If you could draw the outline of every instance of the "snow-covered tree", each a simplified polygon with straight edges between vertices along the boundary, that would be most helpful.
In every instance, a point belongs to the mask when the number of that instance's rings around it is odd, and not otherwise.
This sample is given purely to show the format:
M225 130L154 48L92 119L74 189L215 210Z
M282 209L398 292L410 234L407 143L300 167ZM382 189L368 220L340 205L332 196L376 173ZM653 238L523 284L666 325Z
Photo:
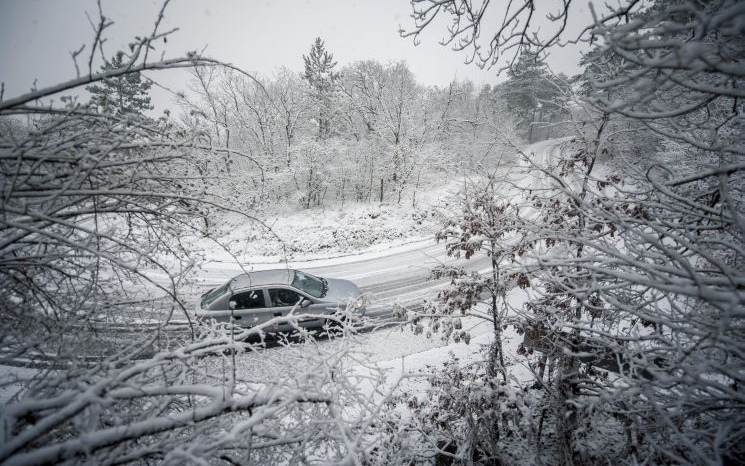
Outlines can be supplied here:
M260 226L241 199L221 197L213 189L224 181L221 173L232 159L253 159L230 144L209 145L202 126L180 126L166 118L155 120L131 113L101 112L58 93L148 70L227 65L194 53L181 58L149 60L147 52L164 35L158 32L162 10L152 36L138 39L127 66L104 69L0 102L0 191L0 292L2 320L0 360L4 363L32 365L27 379L2 379L2 385L12 391L0 409L0 463L8 464L116 464L299 463L308 461L362 463L379 439L354 425L379 423L377 412L360 390L361 384L382 391L380 372L372 366L355 380L352 367L361 367L348 342L323 348L311 343L287 351L277 373L258 376L239 371L240 359L262 350L265 329L279 323L297 323L292 315L249 330L191 322L182 286L201 254L193 245L196 238L219 240L220 231L202 221L214 211L227 212ZM101 13L93 51L98 50L109 22ZM179 329L170 325L177 315L185 322ZM351 406L361 409L353 417L344 412Z
M566 114L566 107L564 98L568 85L566 78L553 75L547 68L546 64L537 56L527 51L523 51L518 58L506 72L508 79L494 88L495 98L502 100L509 112L513 114L519 122L519 127L523 130L525 139L530 143L538 139L539 128L543 122L551 122L556 118Z
M303 76L313 91L313 96L316 101L317 109L316 117L318 128L318 138L322 140L330 136L332 130L333 110L332 106L335 90L335 83L339 75L333 71L337 63L333 60L333 55L326 50L325 45L321 38L317 36L308 55L303 55L305 69Z
M536 294L526 302L525 313L528 335L545 343L531 346L548 358L549 372L536 371L548 410L536 413L539 447L550 444L563 464L608 461L634 463L722 464L741 457L742 417L740 385L745 361L742 357L742 297L737 284L743 279L742 248L742 124L743 9L741 2L725 0L710 2L660 0L648 3L631 1L593 11L595 20L577 36L597 47L588 58L584 93L566 113L576 129L574 141L565 141L547 160L535 160L526 152L523 159L546 183L525 188L523 198L532 200L538 216L526 230L535 243L520 259ZM439 15L448 17L453 23L444 42L471 53L469 58L484 66L513 62L527 49L539 54L569 39L566 27L573 3L564 3L557 11L531 1L513 2L500 11L487 2L414 0L415 26L408 34L418 36ZM545 12L553 21L553 26L534 23ZM633 150L612 145L633 139ZM597 432L619 432L601 439Z
M121 115L133 115L142 116L145 112L153 109L148 92L152 85L151 81L144 79L140 72L134 71L130 73L110 77L102 80L98 83L87 86L86 90L91 93L91 103L103 111ZM131 65L130 58L122 51L118 51L112 58L104 63L101 67L101 72L126 68Z
M415 183L417 170L423 165L424 156L428 151L427 144L433 140L437 122L430 115L430 111L435 110L436 99L417 83L412 73L403 61L384 65L374 61L355 62L342 70L338 85L343 119L346 129L355 140L377 140L382 153L375 162L379 175L386 180L386 190L396 202L401 202L403 191Z
M475 315L490 321L494 332L494 337L486 371L495 378L499 374L503 382L507 382L502 343L502 330L510 323L506 296L511 287L527 288L530 284L527 275L505 271L506 260L514 257L523 246L518 235L525 230L523 221L518 215L519 207L511 204L508 200L502 200L498 189L502 187L495 173L481 183L475 182L466 186L464 194L463 211L455 218L448 220L445 226L436 234L436 240L445 242L448 255L469 259L479 254L485 254L490 260L491 272L482 275L476 272L467 274L464 269L443 266L433 269L432 278L450 278L450 287L440 292L438 298L443 302L445 313Z

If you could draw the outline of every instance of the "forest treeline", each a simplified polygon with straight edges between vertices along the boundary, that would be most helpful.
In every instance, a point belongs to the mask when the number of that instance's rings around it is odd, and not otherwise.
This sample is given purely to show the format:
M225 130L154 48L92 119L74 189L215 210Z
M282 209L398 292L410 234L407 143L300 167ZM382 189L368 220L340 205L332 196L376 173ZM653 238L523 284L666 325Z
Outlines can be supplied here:
M375 60L358 61L343 67L338 65L319 37L304 57L305 71L299 74L282 67L269 77L248 76L230 69L203 67L194 70L189 93L179 99L185 127L204 133L212 146L235 148L250 154L263 169L263 180L241 171L253 168L249 165L230 165L235 171L224 176L240 178L255 190L260 180L265 184L264 197L256 202L299 208L342 205L346 202L416 202L416 192L451 175L484 167L494 168L511 143L523 139L529 141L565 135L566 97L571 82L566 76L554 75L542 61L529 54L524 54L504 84L478 88L471 82L454 81L444 87L421 85L405 62L381 63Z

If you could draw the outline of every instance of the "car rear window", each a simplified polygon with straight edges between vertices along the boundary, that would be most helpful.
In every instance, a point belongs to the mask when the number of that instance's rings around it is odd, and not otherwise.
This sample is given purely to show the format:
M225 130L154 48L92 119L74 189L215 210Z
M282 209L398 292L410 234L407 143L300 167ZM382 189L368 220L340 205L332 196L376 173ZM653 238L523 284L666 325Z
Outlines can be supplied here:
M210 304L227 291L230 284L230 282L225 283L225 284L210 291L204 295L201 300L201 307L204 308Z

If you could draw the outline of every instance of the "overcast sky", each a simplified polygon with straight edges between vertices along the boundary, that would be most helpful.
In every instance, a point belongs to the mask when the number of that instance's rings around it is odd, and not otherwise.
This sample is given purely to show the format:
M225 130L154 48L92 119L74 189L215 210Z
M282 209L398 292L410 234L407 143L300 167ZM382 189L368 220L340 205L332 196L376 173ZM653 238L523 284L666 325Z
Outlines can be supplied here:
M380 61L405 60L419 81L425 84L444 86L454 78L471 80L480 85L500 81L495 70L483 71L474 65L464 65L465 55L438 44L445 32L443 23L425 32L420 45L415 47L410 39L402 39L396 31L412 26L408 0L280 0L266 1L244 0L173 0L166 9L166 18L161 30L180 28L160 49L169 57L180 56L191 50L205 50L205 55L235 64L245 70L267 77L281 65L300 72L303 67L302 55L307 54L315 37L320 36L341 66L358 60L375 59ZM85 44L89 52L94 32L85 12L95 21L99 13L95 0L0 0L0 81L5 82L5 99L27 92L36 78L39 89L75 77L75 69L69 53ZM104 15L116 23L107 30L106 54L110 55L122 48L135 36L149 35L162 2L154 0L132 0L124 1L102 0ZM578 52L560 50L549 61L555 70L570 74L577 73ZM185 88L185 74L162 77L162 83L177 89ZM169 98L162 91L155 94L157 107L170 106ZM579 7L580 14L587 7Z

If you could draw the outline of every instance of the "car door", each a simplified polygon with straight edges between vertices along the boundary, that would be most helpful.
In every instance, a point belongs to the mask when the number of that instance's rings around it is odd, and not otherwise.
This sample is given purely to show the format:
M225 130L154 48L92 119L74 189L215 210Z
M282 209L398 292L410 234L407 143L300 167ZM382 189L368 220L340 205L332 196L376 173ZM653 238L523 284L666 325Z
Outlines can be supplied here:
M299 291L289 287L274 286L267 289L269 304L272 308L273 316L287 316L291 312L298 317L298 323L302 326L315 326L323 324L323 320L310 316L324 313L325 306L317 304L312 298ZM285 324L280 326L279 330L292 330L293 324Z
M269 311L266 305L266 295L265 290L259 288L255 289L238 291L215 301L212 305L218 308L206 311L202 310L202 315L209 319L219 322L230 322L247 327L252 327L268 320L266 315Z
M246 290L234 293L229 300L229 306L231 310L228 316L232 318L236 324L246 327L253 327L265 323L273 317L272 312L268 305L266 290L261 287L256 289Z

